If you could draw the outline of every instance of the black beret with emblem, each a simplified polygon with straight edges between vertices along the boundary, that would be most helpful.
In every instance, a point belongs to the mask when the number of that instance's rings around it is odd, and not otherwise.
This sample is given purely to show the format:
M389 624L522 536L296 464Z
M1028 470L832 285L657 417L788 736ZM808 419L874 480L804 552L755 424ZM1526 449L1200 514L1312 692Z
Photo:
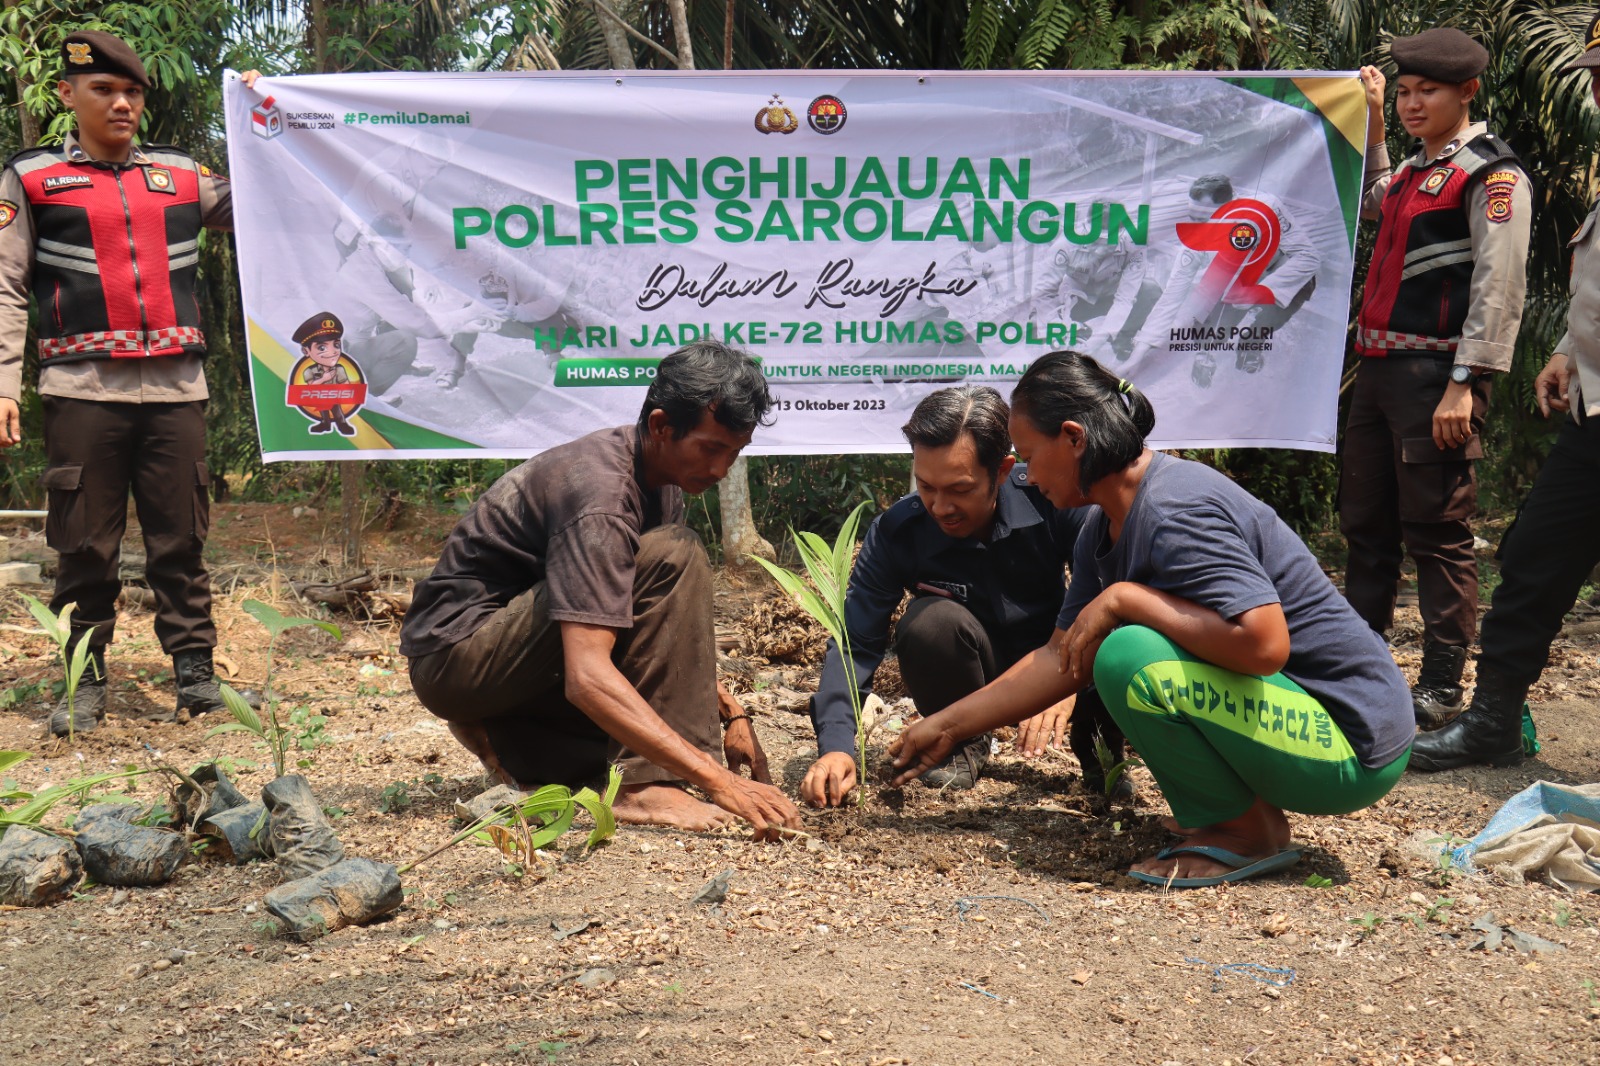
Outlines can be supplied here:
M1479 77L1489 64L1489 53L1484 47L1465 33L1455 28L1437 27L1412 36L1393 38L1389 51L1397 67L1397 75L1414 75L1441 82L1458 84Z
M80 74L103 73L117 75L131 79L147 89L150 85L150 80L144 65L139 57L126 43L110 33L84 30L69 34L64 40L62 50L62 77Z
M1579 58L1564 68L1563 72L1571 72L1586 68L1600 68L1600 11L1598 11L1587 27L1584 38L1585 50Z
M312 316L299 326L292 336L294 343L304 346L317 339L327 337L340 338L344 332L342 322L332 312L321 312Z

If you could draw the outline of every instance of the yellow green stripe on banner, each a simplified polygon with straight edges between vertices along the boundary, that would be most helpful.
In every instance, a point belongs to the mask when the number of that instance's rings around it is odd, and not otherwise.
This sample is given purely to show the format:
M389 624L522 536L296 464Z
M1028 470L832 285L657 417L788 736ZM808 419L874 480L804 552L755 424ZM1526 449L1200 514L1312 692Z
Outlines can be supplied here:
M1274 683L1274 679L1245 676L1207 663L1181 660L1167 660L1150 663L1132 676L1127 693L1127 705L1134 710L1161 715L1180 714L1218 726L1289 755L1314 761L1341 762L1355 757L1352 747L1317 699L1299 688Z
M1273 100L1317 115L1320 119L1335 187L1338 191L1350 247L1355 248L1359 216L1365 149L1365 96L1358 79L1345 75L1297 78L1271 77L1241 77L1223 79L1230 83Z
M1364 155L1365 149L1367 114L1365 93L1360 84L1345 77L1307 77L1292 79L1295 85L1316 108L1329 123L1333 125L1356 151Z
M253 319L247 322L250 351L255 360L276 379L277 392L275 397L263 395L258 389L255 399L258 413L258 423L266 436L262 415L264 405L271 405L274 399L288 411L299 417L299 413L285 404L286 383L297 359ZM304 444L294 445L281 444L269 449L267 440L263 440L264 450L289 450L293 447L327 450L392 450L395 446L357 411L347 421L357 431L353 437L340 437L337 443L331 437L325 442L307 434ZM326 446L341 442L346 447L337 449Z

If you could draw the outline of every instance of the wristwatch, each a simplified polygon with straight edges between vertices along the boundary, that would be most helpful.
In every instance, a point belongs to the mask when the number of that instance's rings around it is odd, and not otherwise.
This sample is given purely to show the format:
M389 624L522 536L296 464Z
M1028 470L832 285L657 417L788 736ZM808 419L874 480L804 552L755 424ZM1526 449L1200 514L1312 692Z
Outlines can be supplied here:
M1451 382L1463 385L1470 384L1478 376L1471 367L1465 365L1457 364L1452 366L1449 376Z

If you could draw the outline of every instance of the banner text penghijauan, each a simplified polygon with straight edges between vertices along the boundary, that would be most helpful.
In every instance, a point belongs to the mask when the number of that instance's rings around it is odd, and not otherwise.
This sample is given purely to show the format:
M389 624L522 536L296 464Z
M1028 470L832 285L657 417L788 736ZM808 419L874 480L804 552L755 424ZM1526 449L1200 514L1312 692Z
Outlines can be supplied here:
M964 242L1048 244L1060 239L1077 244L1148 243L1149 203L1055 201L1030 198L1031 160L912 157L825 160L802 156L768 159L719 156L708 159L581 159L574 162L574 208L516 203L496 209L461 205L452 209L455 248L464 250L475 237L510 247L615 244L687 244L707 235L727 243L786 241L923 242L949 238ZM936 201L930 218L917 207L924 200Z

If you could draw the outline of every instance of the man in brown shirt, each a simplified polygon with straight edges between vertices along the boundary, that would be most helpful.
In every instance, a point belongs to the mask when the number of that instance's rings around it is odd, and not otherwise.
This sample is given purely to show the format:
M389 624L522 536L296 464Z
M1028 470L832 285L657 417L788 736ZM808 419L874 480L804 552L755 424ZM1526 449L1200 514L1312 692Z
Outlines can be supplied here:
M433 574L418 585L400 637L417 697L501 780L515 785L585 784L619 761L625 782L614 808L619 821L704 830L744 817L762 838L799 825L798 810L770 781L766 761L747 716L717 683L710 566L696 535L683 525L683 493L701 493L721 480L772 405L759 365L745 354L711 340L684 347L662 361L635 425L602 430L543 453L504 476L479 499L449 537ZM698 786L712 800L707 805L683 791L683 782ZM721 719L723 764L717 753L718 715Z
M19 443L22 357L31 294L39 306L40 385L48 466L41 480L49 495L48 544L60 553L51 610L77 605L71 619L75 644L87 632L93 663L70 706L64 698L49 720L56 735L93 729L105 716L107 688L104 652L115 626L119 558L130 489L136 503L146 549L146 575L157 604L155 633L173 660L178 692L177 711L197 714L222 707L211 664L216 638L208 577L201 559L207 529L209 476L205 460L205 341L194 291L201 228L232 229L229 183L175 147L135 143L149 78L140 59L124 42L106 32L78 31L65 36L58 93L77 124L62 144L19 152L0 172L0 449Z

